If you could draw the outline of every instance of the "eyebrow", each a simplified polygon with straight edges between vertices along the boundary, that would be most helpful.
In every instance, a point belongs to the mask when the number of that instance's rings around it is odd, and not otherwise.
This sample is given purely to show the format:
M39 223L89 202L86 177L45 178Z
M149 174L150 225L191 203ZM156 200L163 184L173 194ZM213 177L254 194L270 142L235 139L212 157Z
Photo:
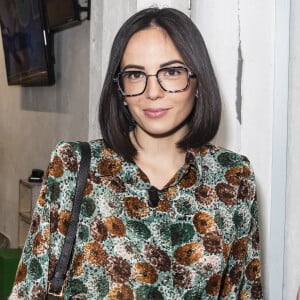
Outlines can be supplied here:
M172 61L168 61L164 63L160 64L160 68L168 66L174 64L178 64L185 65L185 63L183 61L179 60L170 60ZM128 65L126 65L123 69L124 72L127 69L134 69L145 70L145 67L140 65L130 64Z
M172 60L170 61L169 61L160 65L160 67L163 67L174 64L180 64L185 65L185 63L183 61L179 60Z

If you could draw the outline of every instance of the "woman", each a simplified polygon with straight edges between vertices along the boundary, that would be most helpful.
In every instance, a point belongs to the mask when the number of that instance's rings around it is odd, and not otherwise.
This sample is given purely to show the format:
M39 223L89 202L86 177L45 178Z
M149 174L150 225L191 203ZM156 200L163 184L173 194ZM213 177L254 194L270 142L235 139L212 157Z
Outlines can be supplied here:
M248 158L207 143L215 136L219 125L221 109L219 92L208 54L200 33L188 17L176 10L168 8L150 8L134 14L122 27L116 37L112 48L109 65L101 96L99 116L103 139L90 142L92 154L88 181L85 190L71 266L65 285L64 299L256 299L262 299L258 230L258 217L254 177ZM32 224L17 273L12 298L43 299L47 289L48 273L50 278L60 253L68 225L77 171L81 156L78 143L60 142L53 152L47 176L39 197Z

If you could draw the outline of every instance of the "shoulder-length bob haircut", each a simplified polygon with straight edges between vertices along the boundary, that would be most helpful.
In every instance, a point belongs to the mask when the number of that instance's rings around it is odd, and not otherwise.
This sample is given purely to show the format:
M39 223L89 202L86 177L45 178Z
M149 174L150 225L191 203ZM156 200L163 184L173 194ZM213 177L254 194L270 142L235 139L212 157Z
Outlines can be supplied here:
M158 26L165 30L172 40L183 58L185 63L196 76L197 80L198 94L193 110L187 121L189 130L182 140L178 142L177 146L183 150L200 147L210 141L216 134L219 126L221 113L221 101L218 86L207 50L201 34L195 24L183 13L175 9L169 8L150 8L139 11L129 18L120 29L115 38L112 47L108 67L101 94L99 109L99 121L104 143L127 160L132 161L138 152L131 142L129 132L133 122L130 113L123 103L123 98L118 89L117 85L113 80L118 72L120 72L120 64L127 44L132 35L139 31L152 26Z

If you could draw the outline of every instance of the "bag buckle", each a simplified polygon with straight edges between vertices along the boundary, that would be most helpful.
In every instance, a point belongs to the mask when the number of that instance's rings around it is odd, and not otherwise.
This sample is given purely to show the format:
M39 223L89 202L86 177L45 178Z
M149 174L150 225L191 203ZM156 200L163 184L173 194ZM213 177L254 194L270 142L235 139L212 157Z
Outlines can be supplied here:
M64 291L66 283L64 282L59 293L57 292L55 292L51 291L52 285L52 283L50 282L48 282L48 289L47 291L48 295L54 296L60 298L64 296Z

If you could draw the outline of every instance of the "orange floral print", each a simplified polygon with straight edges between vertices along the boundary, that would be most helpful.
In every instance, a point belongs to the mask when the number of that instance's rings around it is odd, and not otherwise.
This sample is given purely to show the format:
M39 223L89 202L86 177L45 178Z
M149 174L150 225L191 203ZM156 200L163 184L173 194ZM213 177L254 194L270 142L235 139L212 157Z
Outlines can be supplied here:
M35 255L39 255L45 252L46 248L46 241L42 233L40 232L36 234L34 239L33 242L33 254Z
M159 201L158 205L156 209L157 211L164 212L168 212L170 209L170 204L168 199L164 199L160 201Z
M243 237L241 238L235 242L232 248L232 253L234 258L237 259L243 259L245 257L247 248L248 239L247 237Z
M90 242L85 245L84 255L88 262L94 265L101 266L105 264L107 258L107 254L106 252L99 243L95 242Z
M169 186L171 187L167 187L169 188L163 191L165 192L163 192L165 197L168 199L175 197L177 192L178 187L176 186Z
M216 194L215 190L211 187L207 185L202 185L198 187L197 187L195 191L195 197L198 202L202 204L207 206L211 204L215 199L216 198Z
M164 300L185 299L210 299L263 300L259 258L260 252L257 201L255 197L255 186L254 175L248 160L242 156L217 147L208 145L201 148L186 150L184 165L160 191L160 198L156 208L149 207L148 200L149 179L133 161L126 160L111 149L105 147L103 140L91 141L92 157L79 218L78 231L64 297L80 300L97 299L122 300L147 299ZM47 291L43 283L45 277L52 278L69 225L71 213L71 198L74 194L76 178L81 156L80 145L76 142L61 142L53 152L52 159L34 211L30 228L29 239L25 244L12 293L18 299L28 292L28 299L45 299Z
M254 259L247 265L246 270L246 275L248 279L252 281L255 280L260 277L260 261L258 259Z
M197 177L196 171L194 170L189 170L183 177L180 182L179 185L184 188L188 188L195 184Z
M110 300L134 300L134 296L133 292L129 286L122 284L116 284L112 286L109 291L108 298Z
M86 196L90 194L93 190L93 183L92 185L91 181L88 180L86 184L86 186L84 190L84 196Z
M212 230L216 225L214 219L210 214L203 212L198 212L194 215L193 219L193 223L196 229L199 233L206 233Z
M110 217L106 217L103 219L103 223L109 233L115 236L120 237L125 235L126 233L126 228L123 222L120 218L113 216L108 216Z
M20 265L19 265L16 273L15 282L18 283L22 282L26 277L27 273L27 265L24 263L22 261Z
M152 284L157 281L158 276L153 266L147 263L143 262L137 262L134 266L134 272L135 278L141 282L145 283Z
M122 164L121 159L103 159L98 165L98 171L101 175L106 176L113 175L117 174L120 170L122 166Z
M197 242L192 242L184 245L176 249L175 253L174 251L174 256L176 260L179 264L186 265L190 265L195 263L201 258L202 254L202 249L201 245Z
M62 176L64 173L63 163L59 156L55 156L53 159L52 163L50 163L49 172L50 175L57 178Z
M73 265L74 273L75 276L81 276L79 275L83 274L84 270L84 254L82 253L78 253L75 257L73 261Z
M140 169L138 169L138 175L141 180L145 182L149 182L149 180L146 174Z
M124 259L120 257L116 257L112 256L113 257L108 257L105 264L105 268L107 273L112 281L118 283L124 283L129 281L129 278L131 274L131 268L128 262Z
M40 206L43 207L45 204L45 199L46 189L47 187L45 183L44 185L42 185L38 198L38 201L37 201Z
M112 158L114 156L115 152L111 149L107 147L104 146L101 150L101 155L106 159Z
M239 300L249 300L250 299L250 295L248 291L244 290L240 292L239 296Z
M126 211L131 217L136 218L143 218L149 215L150 214L150 210L147 204L139 199L135 197L125 197L124 200L124 207Z
M250 176L251 172L248 166L244 166L242 167L234 167L226 171L225 176L225 177L228 182L229 183L233 184L238 185L242 182L240 181Z
M216 274L211 277L210 278L207 282L206 286L206 290L207 294L212 295L214 295L213 296L218 294L220 289L221 283L221 275L217 274Z
M209 147L205 145L203 146L199 149L200 156L201 155L202 156L206 156L209 152Z
M221 201L225 203L228 206L232 206L236 204L237 200L237 193L234 187L226 183L221 182L216 185L216 191L217 195Z
M71 216L71 212L69 211L63 210L59 212L58 219L58 228L59 232L65 236L67 233L70 220Z

